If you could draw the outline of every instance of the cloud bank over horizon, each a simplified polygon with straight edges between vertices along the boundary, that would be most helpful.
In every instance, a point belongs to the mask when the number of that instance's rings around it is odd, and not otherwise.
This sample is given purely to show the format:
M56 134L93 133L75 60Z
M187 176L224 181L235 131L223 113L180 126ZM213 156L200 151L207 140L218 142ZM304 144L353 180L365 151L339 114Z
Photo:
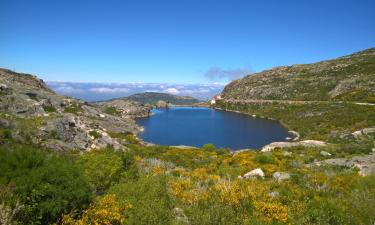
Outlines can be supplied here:
M167 93L182 96L190 96L202 100L207 100L211 98L222 91L225 85L221 83L203 84L178 84L156 83L103 83L73 82L51 81L46 81L46 84L53 90L59 94L73 97L88 101L100 101L115 98L126 97L135 93L150 92L156 92Z

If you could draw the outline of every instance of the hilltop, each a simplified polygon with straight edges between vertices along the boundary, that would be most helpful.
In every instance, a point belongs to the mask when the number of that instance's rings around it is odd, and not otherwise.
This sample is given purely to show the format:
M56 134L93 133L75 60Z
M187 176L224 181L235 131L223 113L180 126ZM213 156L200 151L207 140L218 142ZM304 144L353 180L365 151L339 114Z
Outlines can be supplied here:
M139 102L145 104L151 104L155 105L156 104L160 101L168 102L173 105L188 105L195 104L201 102L201 101L192 97L188 96L179 96L166 93L150 92L146 92L142 93L134 94L125 98L125 99L134 101Z
M249 100L259 99L264 100L287 100L310 101L347 101L370 102L375 102L375 47L346 56L335 59L309 64L304 64L288 66L282 66L249 75L241 79L233 81L225 87L222 93L222 97L226 99Z

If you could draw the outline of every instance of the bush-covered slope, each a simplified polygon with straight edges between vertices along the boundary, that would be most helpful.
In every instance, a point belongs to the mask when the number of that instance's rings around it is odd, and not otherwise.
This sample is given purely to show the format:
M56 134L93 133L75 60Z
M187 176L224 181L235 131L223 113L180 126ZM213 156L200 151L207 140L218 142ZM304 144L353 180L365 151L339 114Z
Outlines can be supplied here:
M226 99L237 99L241 100L256 99L283 100L307 100L320 101L337 100L367 102L375 102L375 48L370 49L335 59L309 64L286 66L278 67L258 73L249 75L241 79L233 81L225 87L222 96Z

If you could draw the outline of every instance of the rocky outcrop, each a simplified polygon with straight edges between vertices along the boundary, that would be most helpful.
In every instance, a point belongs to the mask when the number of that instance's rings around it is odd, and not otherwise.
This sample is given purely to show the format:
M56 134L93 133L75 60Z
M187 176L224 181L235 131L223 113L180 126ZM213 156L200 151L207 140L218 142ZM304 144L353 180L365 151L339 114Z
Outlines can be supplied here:
M156 106L158 108L168 108L169 107L169 103L162 100L158 100L160 101L157 101Z
M305 141L293 142L274 142L265 146L260 150L263 152L268 152L273 150L277 148L283 149L284 148L288 148L300 146L309 147L323 147L327 146L327 143L322 141L310 140L303 140Z
M361 137L361 136L373 134L375 133L375 127L371 127L373 128L366 128L356 131L352 133L351 133L353 137L357 139Z
M90 104L80 100L58 95L48 88L43 81L32 75L18 73L8 70L0 69L0 112L6 113L14 117L18 117L32 121L38 117L42 117L44 122L42 126L35 124L35 131L31 139L35 143L57 151L65 151L70 149L87 150L111 146L116 149L124 147L115 138L111 138L109 132L120 133L131 133L135 134L139 133L141 129L132 118L145 116L149 115L151 107L143 104L122 100L118 100L100 104ZM5 118L0 118L0 122L2 127L17 127L15 122ZM21 136L22 130L18 131L16 128L14 134L20 140L24 139ZM119 112L119 114L113 114L110 112Z
M113 115L119 116L122 118L136 118L147 117L151 115L151 111L152 107L151 105L123 99L117 99L113 100L96 103L94 104L96 105L102 109L103 111Z
M366 176L371 174L375 174L375 154L373 153L369 155L355 156L349 159L345 158L328 159L326 160L314 163L314 164L319 166L325 164L349 168L354 168L358 169L358 173L363 176Z
M292 100L315 101L323 101L336 100L366 102L375 95L375 48L373 48L344 57L311 64L285 66L277 67L254 74L249 75L241 79L233 81L225 87L221 95L224 99L247 100L253 100L257 99L264 100Z

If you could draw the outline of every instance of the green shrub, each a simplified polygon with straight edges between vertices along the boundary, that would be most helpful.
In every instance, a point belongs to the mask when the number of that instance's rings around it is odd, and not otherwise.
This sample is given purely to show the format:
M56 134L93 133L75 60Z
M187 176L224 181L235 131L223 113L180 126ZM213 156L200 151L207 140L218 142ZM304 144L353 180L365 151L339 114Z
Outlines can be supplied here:
M0 184L7 185L11 183L15 185L15 196L23 206L17 214L17 222L23 224L50 224L55 222L59 219L61 215L84 208L90 202L92 195L92 191L85 179L71 161L65 158L41 151L29 146L12 144L14 145L4 145L0 147Z
M43 108L46 113L50 113L55 112L57 111L55 107L46 105L43 105Z
M131 144L139 144L139 140L138 139L135 135L131 134L127 134L129 135L126 135L126 140Z
M116 152L112 149L106 148L107 149L93 150L82 155L76 160L76 164L81 170L87 178L90 183L95 189L97 193L102 193L110 187L110 185L117 182L123 169L123 162L121 157L120 152Z
M217 148L212 144L206 144L202 146L202 149L208 151L213 151Z
M110 132L108 133L110 137L115 138L126 140L126 136L130 134L133 134L129 132Z
M275 164L276 162L275 158L270 154L264 154L258 153L255 158L255 160L257 163L264 164Z
M375 103L375 96L371 96L367 98L367 101L370 103Z
M89 135L93 137L95 138L93 139L97 139L103 136L98 132L95 130L91 130L90 132L89 130Z
M171 224L172 218L172 207L173 209L172 201L169 196L166 184L166 178L163 176L156 176L146 177L144 176L137 180L118 184L112 187L109 192L116 195L120 204L124 207L131 205L133 208L126 210L126 224L143 225L147 225L151 224L155 225L160 224L160 225Z
M107 107L104 109L104 111L105 113L116 116L120 116L121 114L121 112L116 109L118 108L111 106Z
M81 105L79 104L73 103L75 104L72 104L64 109L64 112L67 113L71 113L76 114L80 112L83 112L83 109Z

